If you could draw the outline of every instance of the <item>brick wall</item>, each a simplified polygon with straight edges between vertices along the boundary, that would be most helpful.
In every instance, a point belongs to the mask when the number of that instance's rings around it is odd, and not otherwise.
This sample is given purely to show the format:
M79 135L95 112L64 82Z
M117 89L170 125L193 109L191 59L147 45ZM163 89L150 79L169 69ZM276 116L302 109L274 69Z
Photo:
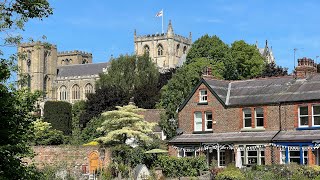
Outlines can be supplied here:
M32 160L32 162L34 162L37 167L41 168L45 165L53 165L66 164L67 166L73 168L71 167L79 166L80 169L82 165L86 165L89 166L89 159L88 157L91 152L96 151L99 155L99 150L98 146L77 146L65 145L63 146L34 146L33 149L36 155L35 156ZM103 165L107 165L110 161L110 156L108 151L106 149L105 154L105 158L103 164ZM31 160L27 160L28 163Z
M189 101L179 113L178 118L179 128L183 129L185 134L190 134L194 132L194 112L202 112L202 123L203 125L202 130L205 131L205 112L209 111L212 112L213 120L213 132L217 133L228 132L239 132L243 127L243 108L250 108L252 113L252 127L255 128L255 117L254 108L258 107L263 108L264 114L264 127L266 131L275 131L280 130L280 125L282 130L295 130L298 126L298 110L299 106L304 105L308 106L309 110L309 126L313 125L312 124L312 103L320 104L320 102L296 103L291 103L281 104L280 110L278 105L267 105L247 107L229 107L225 108L214 95L210 92L203 83L195 92ZM207 89L207 98L208 104L199 104L199 90ZM280 122L280 117L281 119L281 125Z

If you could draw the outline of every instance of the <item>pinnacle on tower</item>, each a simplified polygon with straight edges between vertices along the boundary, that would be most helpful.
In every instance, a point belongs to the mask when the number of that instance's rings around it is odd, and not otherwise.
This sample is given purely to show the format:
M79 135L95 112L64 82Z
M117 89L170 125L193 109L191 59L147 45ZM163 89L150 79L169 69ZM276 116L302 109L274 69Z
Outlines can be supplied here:
M174 34L171 22L171 20L169 20L168 29L167 30L167 34L169 37L173 37Z

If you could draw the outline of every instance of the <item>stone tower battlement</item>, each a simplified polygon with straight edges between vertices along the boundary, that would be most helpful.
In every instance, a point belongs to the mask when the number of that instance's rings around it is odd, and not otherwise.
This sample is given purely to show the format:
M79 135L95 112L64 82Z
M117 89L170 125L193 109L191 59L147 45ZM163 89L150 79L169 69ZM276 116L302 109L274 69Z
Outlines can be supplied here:
M92 53L90 53L82 51L76 50L72 50L74 51L64 51L58 52L57 58L58 66L69 65L79 64L83 64L92 63Z
M180 65L182 65L186 58L186 55L191 46L192 42L192 36L190 31L189 37L182 36L174 33L172 25L170 19L168 26L167 32L165 33L150 34L144 35L137 35L136 29L134 32L134 36L135 52L138 55L142 55L145 53L149 54L149 55L153 61L160 69L164 69L175 68Z
M64 51L58 52L58 56L62 56L73 55L77 55L88 56L92 56L92 53L85 52L85 51L74 50L72 51Z

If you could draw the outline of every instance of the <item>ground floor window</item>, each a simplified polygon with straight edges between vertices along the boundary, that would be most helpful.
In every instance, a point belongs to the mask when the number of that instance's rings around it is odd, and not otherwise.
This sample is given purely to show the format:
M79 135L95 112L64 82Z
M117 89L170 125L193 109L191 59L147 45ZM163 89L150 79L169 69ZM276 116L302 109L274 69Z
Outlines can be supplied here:
M282 147L280 153L280 163L282 164L295 163L300 164L304 164L304 165L308 164L308 146L298 146L300 145L294 146L292 145L291 147L290 145L286 147Z
M220 166L225 166L226 164L226 154L225 150L220 150Z
M198 156L200 155L200 151L196 150L199 148L197 147L182 147L184 148L180 148L178 151L178 157L191 157Z
M264 165L265 163L265 148L263 147L257 147L257 145L239 145L240 150L241 154L241 158L243 166L244 165Z

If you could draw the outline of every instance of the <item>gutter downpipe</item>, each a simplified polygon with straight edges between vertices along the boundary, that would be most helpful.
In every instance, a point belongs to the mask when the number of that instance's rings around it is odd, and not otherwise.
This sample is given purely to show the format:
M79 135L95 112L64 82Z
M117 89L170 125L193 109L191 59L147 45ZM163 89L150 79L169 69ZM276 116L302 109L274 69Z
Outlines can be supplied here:
M271 142L273 142L273 139L281 132L282 128L281 109L281 104L280 101L278 105L279 111L278 109L279 113L279 128L280 130L272 137ZM269 148L271 149L271 164L275 164L274 152L273 147Z

